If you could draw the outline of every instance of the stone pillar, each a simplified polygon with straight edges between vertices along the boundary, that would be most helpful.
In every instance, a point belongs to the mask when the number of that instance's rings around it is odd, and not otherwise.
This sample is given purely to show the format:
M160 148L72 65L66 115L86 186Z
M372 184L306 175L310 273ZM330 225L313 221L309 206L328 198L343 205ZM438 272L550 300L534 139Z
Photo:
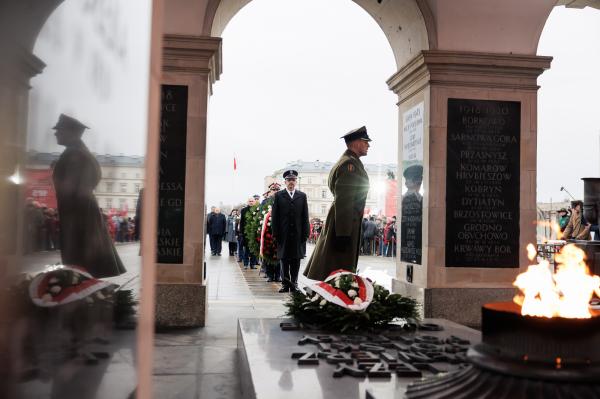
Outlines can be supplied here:
M392 290L417 298L423 305L423 316L449 319L472 326L479 325L481 305L487 302L512 299L516 292L512 284L517 274L523 271L528 264L525 246L536 241L536 151L537 129L537 77L550 66L551 57L526 55L475 53L436 50L422 52L389 79L388 86L399 96L400 123L399 146L399 176L403 170L403 131L415 131L414 120L422 113L422 128L417 128L417 136L422 133L423 184L422 189L422 250L420 258L401 257L401 236L398 247L397 275Z
M0 63L0 205L0 225L2 229L0 236L0 275L10 274L17 271L19 257L22 253L24 236L22 219L23 215L24 203L22 188L26 164L26 151L27 125L30 79L42 72L45 65L41 60L23 47L15 43L12 47L5 48L3 59ZM25 239L31 240L32 236Z
M185 182L183 198L183 231L166 231L159 216L158 235L159 241L158 246L156 300L156 326L161 327L173 327L204 326L207 306L207 284L204 267L205 207L204 187L205 183L207 108L212 83L219 77L221 70L221 38L182 35L165 35L163 45L163 74L162 81L163 89L161 131L161 170L165 163L181 161L180 159L167 157L162 147L165 141L169 141L175 129L183 129L185 140L185 177L180 182ZM172 204L165 201L161 204L161 192L182 189L161 176L159 191L159 213L172 206L181 209L181 204L174 200ZM177 86L179 98L175 107L165 97L164 85ZM166 113L176 109L178 113L174 118L167 120ZM161 257L161 250L166 249L176 256ZM185 122L174 128L172 122L178 118L182 118ZM161 245L160 238L172 238L170 244ZM168 214L164 220L169 220Z

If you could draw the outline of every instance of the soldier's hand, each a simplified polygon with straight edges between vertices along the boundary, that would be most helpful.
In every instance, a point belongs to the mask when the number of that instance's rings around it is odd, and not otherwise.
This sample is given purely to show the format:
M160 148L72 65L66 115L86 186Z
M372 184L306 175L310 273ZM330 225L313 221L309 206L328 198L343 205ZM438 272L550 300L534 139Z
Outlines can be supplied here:
M334 239L334 248L339 251L343 251L349 249L351 242L351 237L349 236L336 236Z

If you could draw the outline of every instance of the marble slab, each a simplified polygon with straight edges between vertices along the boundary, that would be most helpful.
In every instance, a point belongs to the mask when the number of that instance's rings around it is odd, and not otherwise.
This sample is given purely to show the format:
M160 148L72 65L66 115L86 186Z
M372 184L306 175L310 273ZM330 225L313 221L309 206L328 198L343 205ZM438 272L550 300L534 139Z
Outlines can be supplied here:
M398 377L392 369L390 377L354 377L347 375L335 378L333 374L338 365L328 363L325 358L320 358L318 365L299 365L298 359L291 358L293 353L319 352L318 344L307 343L299 346L299 341L306 336L315 337L323 333L297 330L282 331L280 323L291 320L279 319L238 319L238 363L243 398L274 399L284 398L289 399L316 399L323 398L364 399L403 398L407 385L421 378L415 377ZM480 342L481 338L480 332L444 319L426 319L425 323L434 323L443 327L442 331L393 332L407 340L408 344L417 337L432 336L444 340L452 336L467 340L472 344ZM431 365L443 371L455 370L459 365L446 362L435 362ZM398 347L388 347L384 351L398 360ZM435 375L431 371L421 370L424 378ZM326 348L329 344L323 344L320 348ZM334 341L340 335L333 335ZM373 340L364 342L369 344Z

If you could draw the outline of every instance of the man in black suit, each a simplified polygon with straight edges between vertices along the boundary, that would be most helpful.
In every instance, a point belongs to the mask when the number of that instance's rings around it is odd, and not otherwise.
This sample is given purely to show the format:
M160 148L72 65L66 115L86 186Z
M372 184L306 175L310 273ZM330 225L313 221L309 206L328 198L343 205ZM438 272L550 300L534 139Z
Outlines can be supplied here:
M225 234L226 226L226 219L224 215L220 213L220 208L215 208L214 214L208 218L207 225L208 232L210 240L211 253L212 255L221 256L222 244L223 235Z
M275 195L271 216L272 230L277 246L277 257L280 261L283 275L282 287L279 293L295 291L296 287L300 264L300 260L305 254L304 248L309 235L309 223L307 199L305 193L295 189L297 180L298 172L294 170L286 170L283 175L286 188Z

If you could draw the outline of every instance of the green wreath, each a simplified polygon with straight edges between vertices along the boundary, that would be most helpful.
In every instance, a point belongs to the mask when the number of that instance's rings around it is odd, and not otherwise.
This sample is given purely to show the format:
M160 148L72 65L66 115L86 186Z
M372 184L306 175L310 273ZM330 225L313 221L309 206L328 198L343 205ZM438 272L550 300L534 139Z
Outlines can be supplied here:
M263 254L261 257L262 263L270 265L275 265L278 263L277 254L277 246L273 237L272 228L270 221L269 221L266 227L262 245L263 245ZM269 197L265 202L260 209L262 216L260 223L261 229L265 218L268 213L274 202L274 197ZM260 241L259 246L260 248Z
M259 255L260 227L260 220L262 220L260 210L260 204L256 204L249 208L245 215L246 219L246 222L244 230L245 241L248 249L252 255L258 259Z
M368 331L384 329L391 323L396 321L403 322L419 320L418 302L414 299L397 294L392 294L386 289L380 285L373 283L374 292L372 301L367 308L361 311L351 310L329 302L308 288L306 294L300 291L293 292L285 304L286 309L286 315L292 317L302 325L311 328L344 333L350 331ZM350 282L342 277L340 288L346 292L350 290Z

